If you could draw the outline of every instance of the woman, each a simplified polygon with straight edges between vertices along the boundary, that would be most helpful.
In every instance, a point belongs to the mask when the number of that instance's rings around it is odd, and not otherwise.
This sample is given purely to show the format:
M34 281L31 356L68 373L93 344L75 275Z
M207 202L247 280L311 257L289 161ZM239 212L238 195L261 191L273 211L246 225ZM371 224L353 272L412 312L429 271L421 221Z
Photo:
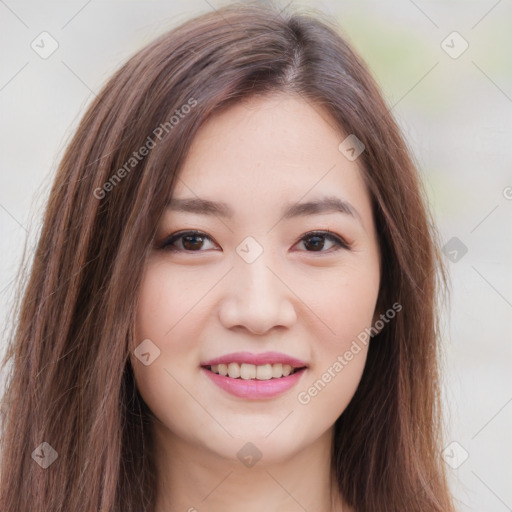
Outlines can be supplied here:
M278 13L277 9L234 4L184 23L137 53L109 81L85 115L61 162L50 197L35 259L5 363L13 364L4 402L0 504L1 511L73 510L77 511L268 510L447 512L453 510L441 460L436 296L445 277L420 181L405 143L365 65L329 22L307 15Z

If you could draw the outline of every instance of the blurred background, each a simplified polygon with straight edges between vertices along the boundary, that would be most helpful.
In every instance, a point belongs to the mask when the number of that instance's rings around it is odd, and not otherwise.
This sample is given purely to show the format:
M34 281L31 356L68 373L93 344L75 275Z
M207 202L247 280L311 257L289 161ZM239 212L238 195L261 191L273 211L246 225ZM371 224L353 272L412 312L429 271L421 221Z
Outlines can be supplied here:
M449 1L433 0L291 1L273 3L287 9L319 10L334 20L371 69L414 154L425 183L451 275L451 303L443 318L444 375L447 439L443 455L460 511L512 512L512 356L512 55L512 3L508 0ZM121 63L156 36L187 19L229 3L213 0L111 0L51 1L0 0L0 317L3 325L9 318L25 242L29 259L38 235L51 181L66 144L89 102ZM5 336L0 342L1 356L5 348Z

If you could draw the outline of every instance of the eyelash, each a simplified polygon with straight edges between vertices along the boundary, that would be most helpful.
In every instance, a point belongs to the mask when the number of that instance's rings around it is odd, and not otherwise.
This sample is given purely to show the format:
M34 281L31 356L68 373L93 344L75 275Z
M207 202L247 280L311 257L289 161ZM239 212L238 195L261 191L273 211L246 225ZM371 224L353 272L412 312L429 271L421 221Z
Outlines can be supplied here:
M334 250L323 251L305 251L311 253L326 254L331 254L340 250L341 249L350 250L352 246L340 237L329 231L313 231L307 233L297 240L294 245L299 242L306 240L315 236L318 236L330 241L334 242L336 246ZM172 252L179 252L192 253L207 252L203 250L191 251L193 250L180 249L172 246L176 241L181 239L186 236L196 236L213 241L209 236L202 232L193 230L189 231L185 231L174 233L165 239L159 247L160 249Z

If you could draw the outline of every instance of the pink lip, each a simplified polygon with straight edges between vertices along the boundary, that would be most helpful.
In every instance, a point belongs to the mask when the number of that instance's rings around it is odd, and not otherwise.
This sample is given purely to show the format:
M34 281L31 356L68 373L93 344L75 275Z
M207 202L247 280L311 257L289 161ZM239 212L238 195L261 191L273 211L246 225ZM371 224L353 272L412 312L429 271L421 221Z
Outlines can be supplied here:
M217 374L204 367L200 369L218 386L225 391L235 396L248 399L257 399L272 398L288 390L294 386L305 372L307 368L303 368L288 376L276 379L264 380L231 378ZM234 362L232 358L229 362Z
M242 365L243 363L256 365L273 364L287 364L295 368L300 368L308 366L303 361L289 356L285 354L276 352L266 352L258 354L254 354L249 352L238 352L234 353L228 354L201 363L202 367L235 362Z

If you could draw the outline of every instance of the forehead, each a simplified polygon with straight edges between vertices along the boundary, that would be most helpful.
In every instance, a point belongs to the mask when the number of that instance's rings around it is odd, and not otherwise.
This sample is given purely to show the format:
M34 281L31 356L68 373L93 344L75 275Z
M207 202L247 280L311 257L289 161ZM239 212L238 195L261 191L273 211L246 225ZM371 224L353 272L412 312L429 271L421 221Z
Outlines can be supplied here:
M371 216L370 199L357 161L350 161L337 149L345 136L328 113L320 107L307 102L299 96L279 94L265 97L255 97L236 104L209 119L198 131L182 168L173 196L178 197L200 197L228 203L236 213L243 214L244 210L255 207L271 209L280 208L283 203L308 200L314 197L334 195L353 204L362 217Z

